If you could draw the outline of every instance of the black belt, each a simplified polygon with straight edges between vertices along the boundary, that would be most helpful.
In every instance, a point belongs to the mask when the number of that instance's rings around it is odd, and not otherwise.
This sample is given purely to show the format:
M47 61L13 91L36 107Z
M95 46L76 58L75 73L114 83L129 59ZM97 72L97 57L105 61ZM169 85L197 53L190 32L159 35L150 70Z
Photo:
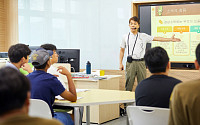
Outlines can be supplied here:
M142 59L132 59L132 61L144 61L144 58L140 58Z

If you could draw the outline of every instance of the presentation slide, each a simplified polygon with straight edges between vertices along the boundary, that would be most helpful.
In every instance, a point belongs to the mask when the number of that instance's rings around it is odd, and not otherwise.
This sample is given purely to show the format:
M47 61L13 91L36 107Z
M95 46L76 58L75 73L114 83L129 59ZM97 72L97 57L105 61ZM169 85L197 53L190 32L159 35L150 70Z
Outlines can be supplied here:
M174 33L176 38L180 38L182 42L155 42L157 41L152 42L152 47L159 46L160 46L166 49L170 58L171 63L172 62L194 62L195 58L195 49L199 42L200 44L200 4L183 4L179 5L171 5L155 6L151 6L151 35L153 36L170 38Z

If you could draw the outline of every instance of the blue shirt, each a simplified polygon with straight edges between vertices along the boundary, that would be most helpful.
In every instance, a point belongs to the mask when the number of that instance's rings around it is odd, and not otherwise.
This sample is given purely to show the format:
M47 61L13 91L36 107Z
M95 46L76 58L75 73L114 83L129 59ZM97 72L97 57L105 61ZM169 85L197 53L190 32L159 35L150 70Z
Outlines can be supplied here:
M51 110L52 116L54 116L54 114L52 106L55 100L55 96L60 95L63 91L64 93L65 89L59 80L54 76L50 74L40 70L37 70L31 73L27 76L29 79L31 83L31 98L34 99L40 99L46 102L49 106Z

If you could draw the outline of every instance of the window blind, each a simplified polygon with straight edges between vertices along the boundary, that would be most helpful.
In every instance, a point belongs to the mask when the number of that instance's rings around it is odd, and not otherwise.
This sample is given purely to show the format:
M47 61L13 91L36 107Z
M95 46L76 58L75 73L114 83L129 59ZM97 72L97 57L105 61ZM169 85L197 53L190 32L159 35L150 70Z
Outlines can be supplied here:
M0 51L5 51L5 32L6 20L5 7L4 0L0 0Z

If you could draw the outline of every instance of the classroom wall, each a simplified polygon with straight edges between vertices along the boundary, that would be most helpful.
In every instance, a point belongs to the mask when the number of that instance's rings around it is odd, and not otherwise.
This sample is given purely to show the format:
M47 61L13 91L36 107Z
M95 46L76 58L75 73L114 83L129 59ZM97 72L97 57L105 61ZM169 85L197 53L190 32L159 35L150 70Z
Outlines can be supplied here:
M123 35L129 32L128 21L131 16L131 4L132 0L19 0L19 41L22 43L28 44L33 46L37 46L46 43L52 43L58 46L56 48L79 48L81 51L81 56L80 69L85 69L86 63L89 59L92 65L92 69L106 69L117 70L119 66L119 53L121 40Z

